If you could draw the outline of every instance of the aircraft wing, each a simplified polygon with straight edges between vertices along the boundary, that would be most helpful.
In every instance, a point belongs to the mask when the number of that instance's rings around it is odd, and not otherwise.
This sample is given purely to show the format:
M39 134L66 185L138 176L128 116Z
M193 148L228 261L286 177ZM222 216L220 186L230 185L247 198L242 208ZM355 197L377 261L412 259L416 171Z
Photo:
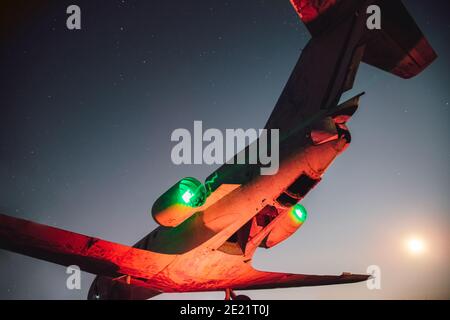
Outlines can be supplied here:
M8 250L65 266L76 265L83 271L103 276L97 281L104 281L107 286L114 286L116 292L127 292L126 296L136 299L146 299L161 293L152 284L152 279L172 260L178 255L166 255L139 249L41 224L0 214L0 248ZM210 283L188 291L212 291L230 288L242 290L280 288L340 284L364 281L368 279L370 275L354 275L345 273L337 276L323 275L309 275L259 271L252 268L249 264L245 263L240 267L235 279L221 279L224 283L217 282L212 287ZM175 290L175 292L183 292L183 290Z
M33 257L65 266L76 265L82 270L94 274L115 278L126 275L137 278L151 278L177 256L169 255L147 251L92 237L29 221L0 214L0 248Z
M340 275L315 275L297 274L274 272L268 272L253 270L253 272L247 274L245 278L238 279L236 284L232 288L239 290L267 289L282 288L329 285L352 283L369 280L370 275L364 274L359 274L343 273Z

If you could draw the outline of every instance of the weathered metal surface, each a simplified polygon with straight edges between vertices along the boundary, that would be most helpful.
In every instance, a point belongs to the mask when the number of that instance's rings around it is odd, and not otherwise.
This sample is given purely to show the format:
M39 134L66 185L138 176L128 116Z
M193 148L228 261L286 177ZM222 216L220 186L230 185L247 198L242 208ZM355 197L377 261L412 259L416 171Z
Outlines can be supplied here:
M92 273L115 277L123 275L130 275L134 277L150 278L159 272L169 263L174 260L177 256L164 255L119 244L37 223L0 214L0 248L5 249L62 265L78 265L82 270Z

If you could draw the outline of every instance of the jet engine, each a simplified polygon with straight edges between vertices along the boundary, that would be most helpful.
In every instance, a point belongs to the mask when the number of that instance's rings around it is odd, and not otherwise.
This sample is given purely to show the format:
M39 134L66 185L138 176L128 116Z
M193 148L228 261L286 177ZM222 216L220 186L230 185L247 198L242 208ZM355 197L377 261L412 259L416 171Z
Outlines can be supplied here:
M208 195L205 185L196 179L191 177L187 177L179 181L157 199L154 203L151 211L153 217L156 222L163 226L169 227L173 227L178 225L194 214L205 202Z
M307 217L307 212L304 206L300 204L296 204L286 212L279 217L280 221L277 222L277 226L269 233L264 244L266 248L272 247L285 240L299 229L305 221Z

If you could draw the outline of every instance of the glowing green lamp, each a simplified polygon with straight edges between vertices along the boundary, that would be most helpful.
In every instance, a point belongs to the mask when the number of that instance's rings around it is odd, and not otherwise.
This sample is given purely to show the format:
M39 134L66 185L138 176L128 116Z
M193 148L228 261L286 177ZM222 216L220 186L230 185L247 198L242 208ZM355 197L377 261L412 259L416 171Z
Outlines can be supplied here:
M297 223L304 223L304 222L307 218L307 211L305 207L299 203L294 206L293 206L291 210L292 216Z
M197 207L201 206L206 202L207 194L205 186L195 178L188 177L181 180L178 185L178 194L181 200L180 202L188 206L193 207Z

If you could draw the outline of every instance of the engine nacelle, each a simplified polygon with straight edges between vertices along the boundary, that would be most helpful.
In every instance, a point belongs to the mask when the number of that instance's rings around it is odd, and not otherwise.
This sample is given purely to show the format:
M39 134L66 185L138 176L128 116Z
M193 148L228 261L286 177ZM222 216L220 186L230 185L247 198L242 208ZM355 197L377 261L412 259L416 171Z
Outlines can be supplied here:
M294 233L302 226L305 221L307 217L307 212L305 208L300 204L296 204L284 214L280 218L273 230L269 234L265 242L265 247L268 248L272 247L285 240Z
M208 195L205 185L196 179L191 177L187 177L179 181L157 199L154 203L151 211L153 217L156 222L163 226L169 227L173 227L178 225L194 214L205 202Z

